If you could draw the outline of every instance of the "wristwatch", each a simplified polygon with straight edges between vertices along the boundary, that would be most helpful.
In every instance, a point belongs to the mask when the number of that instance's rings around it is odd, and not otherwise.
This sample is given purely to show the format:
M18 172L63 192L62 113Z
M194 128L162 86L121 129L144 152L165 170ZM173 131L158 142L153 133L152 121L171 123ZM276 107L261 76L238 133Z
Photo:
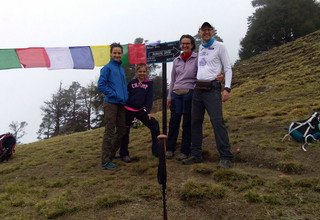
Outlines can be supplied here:
M227 87L225 87L224 90L226 90L229 94L231 92L231 88Z

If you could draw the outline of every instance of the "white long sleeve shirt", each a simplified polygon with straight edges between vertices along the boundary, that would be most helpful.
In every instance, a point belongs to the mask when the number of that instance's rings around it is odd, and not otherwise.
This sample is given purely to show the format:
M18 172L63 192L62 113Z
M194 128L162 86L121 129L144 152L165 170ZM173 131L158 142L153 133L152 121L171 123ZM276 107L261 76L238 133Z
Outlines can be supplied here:
M210 47L206 48L201 45L200 44L198 58L198 63L197 80L203 80L208 81L215 80L217 75L222 72L222 67L224 72L225 78L225 87L231 88L232 76L232 70L231 65L227 51L223 43L219 42L216 39L213 44Z

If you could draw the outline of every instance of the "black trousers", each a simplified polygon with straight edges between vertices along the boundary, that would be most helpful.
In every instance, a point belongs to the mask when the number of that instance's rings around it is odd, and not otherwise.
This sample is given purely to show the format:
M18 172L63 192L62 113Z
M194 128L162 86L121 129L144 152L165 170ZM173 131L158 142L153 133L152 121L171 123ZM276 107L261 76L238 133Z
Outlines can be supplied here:
M173 92L171 95L171 104L170 108L171 114L169 124L168 140L167 151L175 151L180 128L181 119L183 119L182 126L182 136L181 147L180 152L188 156L190 152L191 138L191 111L192 97L193 91L190 90L189 93L182 95L178 95Z
M126 133L123 137L121 142L120 153L119 151L120 157L128 156L129 154L128 146L129 142L130 128L132 126L134 118L136 118L141 121L144 125L150 129L152 140L152 154L156 156L158 156L158 138L157 138L160 133L160 130L158 121L154 118L149 119L148 113L144 110L141 110L137 112L130 111L126 110Z
M225 159L230 160L233 158L233 154L231 152L231 147L229 141L228 133L224 123L222 111L221 83L217 82L213 82L213 88L209 91L203 91L195 90L193 95L192 104L192 124L191 122L192 136L191 155L202 159L203 122L204 120L205 109L208 112L210 119L214 132L216 144L220 157L220 159Z

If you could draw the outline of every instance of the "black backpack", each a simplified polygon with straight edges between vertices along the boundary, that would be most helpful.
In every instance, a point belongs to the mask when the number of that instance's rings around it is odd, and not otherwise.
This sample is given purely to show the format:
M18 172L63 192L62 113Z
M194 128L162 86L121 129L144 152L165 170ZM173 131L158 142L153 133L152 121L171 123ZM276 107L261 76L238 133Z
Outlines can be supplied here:
M288 129L288 133L284 136L283 140L290 135L296 141L304 143L302 146L302 150L307 151L306 150L305 146L310 143L315 141L320 140L320 116L318 112L314 112L309 118L301 121L293 122L290 125Z
M0 135L0 162L2 162L5 160L7 160L8 161L12 156L15 150L16 143L16 139L15 138L12 134L8 133Z

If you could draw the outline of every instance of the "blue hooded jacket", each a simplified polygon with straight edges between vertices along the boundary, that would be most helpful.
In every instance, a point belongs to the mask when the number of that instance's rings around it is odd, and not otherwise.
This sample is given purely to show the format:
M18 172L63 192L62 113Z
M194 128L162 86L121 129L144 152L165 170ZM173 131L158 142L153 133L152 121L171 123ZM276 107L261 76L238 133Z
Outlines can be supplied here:
M117 104L125 104L128 98L128 95L126 82L124 69L121 66L121 62L118 62L110 58L110 62L102 68L100 72L100 76L98 82L98 91L103 93L104 95L104 102L112 103Z

